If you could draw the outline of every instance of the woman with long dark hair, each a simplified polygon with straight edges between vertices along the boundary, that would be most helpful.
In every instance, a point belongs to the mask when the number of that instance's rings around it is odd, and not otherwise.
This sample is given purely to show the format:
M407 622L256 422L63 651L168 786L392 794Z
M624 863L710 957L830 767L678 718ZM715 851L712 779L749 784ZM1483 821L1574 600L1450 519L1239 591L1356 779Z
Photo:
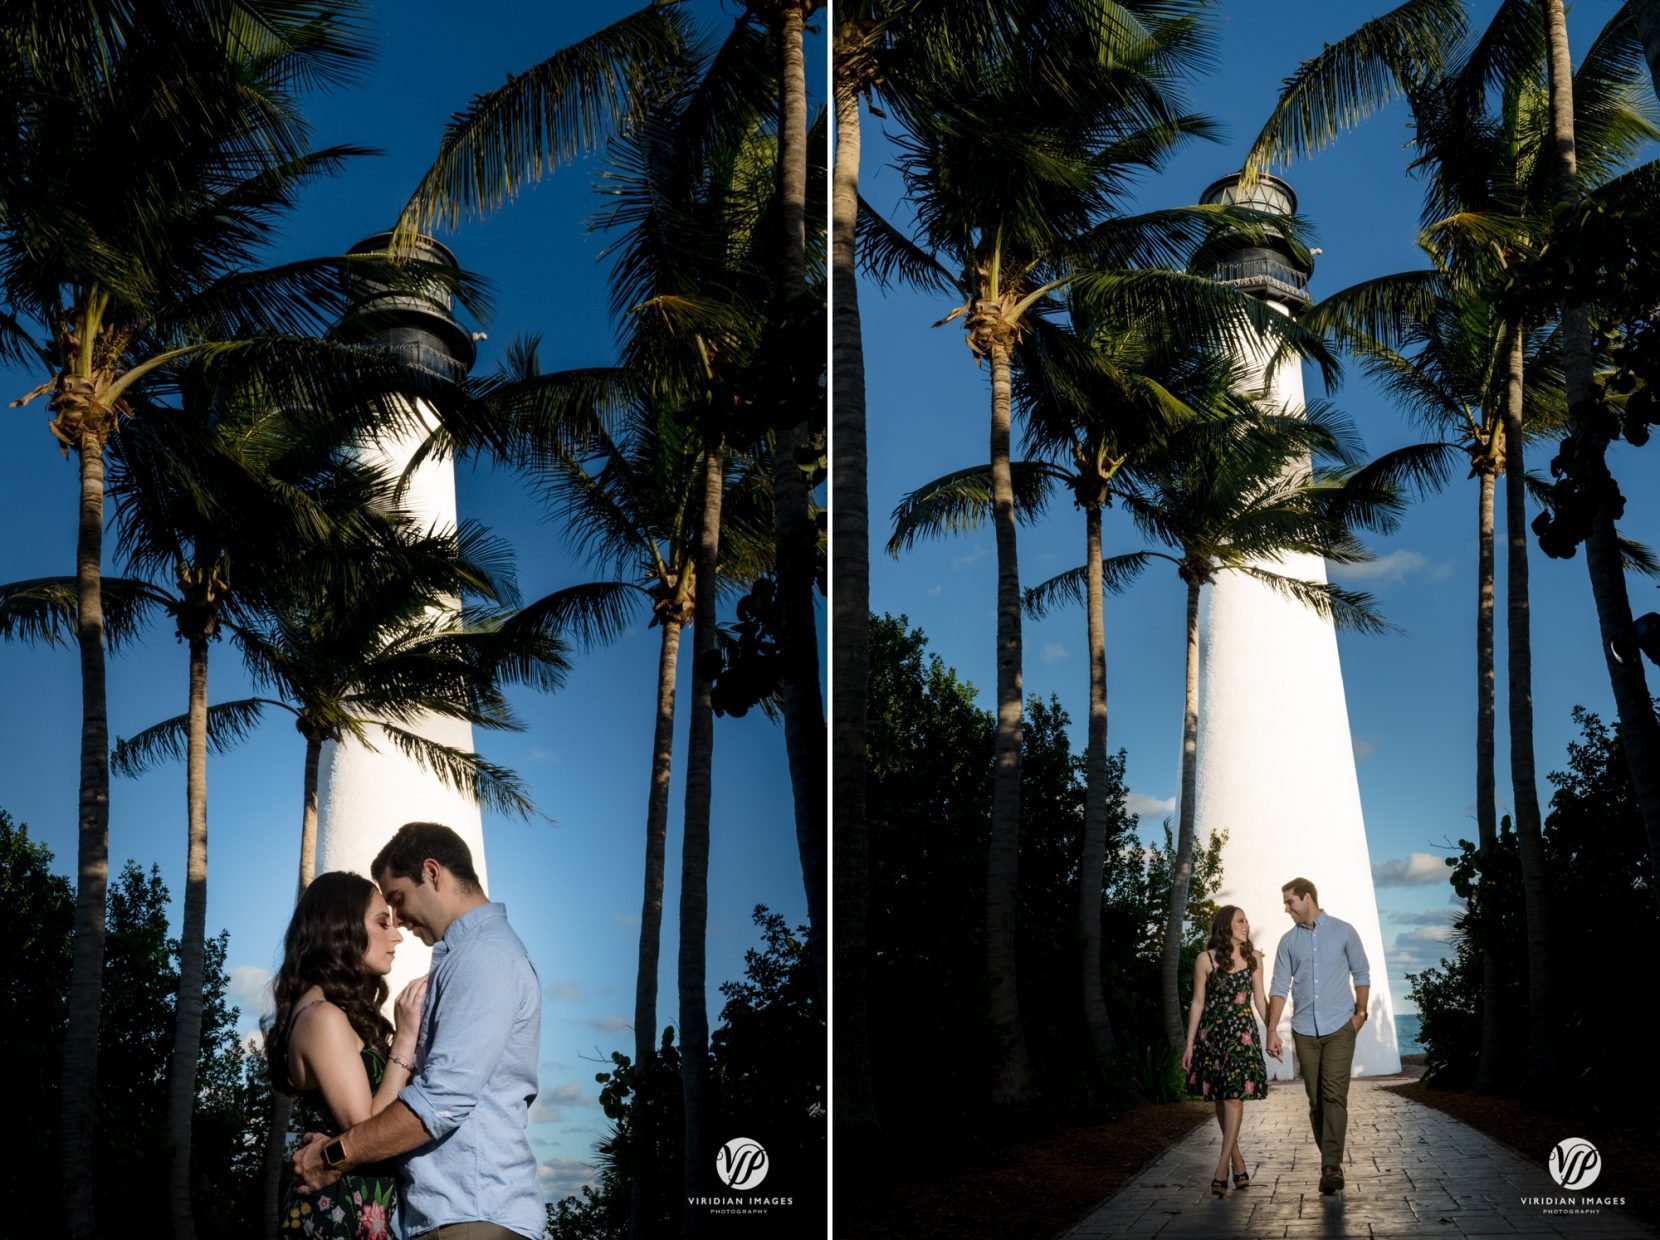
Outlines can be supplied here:
M1252 1001L1266 1026L1268 1010L1260 958L1251 941L1248 919L1242 910L1229 904L1216 911L1206 948L1197 958L1183 1061L1189 1094L1214 1102L1223 1142L1211 1190L1219 1198L1227 1192L1230 1166L1236 1190L1249 1187L1249 1174L1238 1144L1245 1102L1266 1097L1268 1082L1261 1040L1251 1016Z
M285 937L284 958L274 983L275 1012L263 1023L268 1072L273 1088L297 1096L297 1113L304 1130L336 1135L389 1105L414 1074L417 1037L426 988L424 976L405 987L395 1005L396 1028L380 1013L389 991L386 981L401 934L376 885L358 874L336 871L317 876L299 899ZM282 1235L379 1240L388 1235L398 1187L395 1166L374 1164L353 1168L329 1189L309 1197L298 1194L291 1183L285 1191L279 1225Z

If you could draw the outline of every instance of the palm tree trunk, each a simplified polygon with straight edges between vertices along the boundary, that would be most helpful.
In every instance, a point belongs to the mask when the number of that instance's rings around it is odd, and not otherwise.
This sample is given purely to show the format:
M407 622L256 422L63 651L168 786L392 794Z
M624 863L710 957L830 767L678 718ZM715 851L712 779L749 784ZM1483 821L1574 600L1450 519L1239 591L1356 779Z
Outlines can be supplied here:
M1554 1078L1556 1063L1556 1023L1549 974L1550 938L1540 810L1536 781L1531 690L1531 647L1528 548L1525 502L1525 451L1522 420L1524 389L1525 336L1520 322L1511 324L1506 382L1505 436L1507 567L1507 681L1511 779L1527 923L1529 1036L1527 1073L1535 1086Z
M277 1234L282 1170L286 1155L286 1146L293 1101L288 1095L274 1091L272 1097L272 1120L263 1155L262 1210L264 1234L271 1236ZM308 720L302 718L299 725L306 739L303 783L302 838L296 896L296 902L314 878L317 825L317 791L323 737Z
M318 795L320 759L323 742L321 735L312 736L308 730L304 763L303 786L302 834L296 894L296 901L315 877L315 862L318 821Z
M831 472L832 574L833 743L832 764L836 949L833 960L837 998L834 1030L835 1122L838 1131L855 1134L876 1128L878 1121L870 1075L868 1019L868 830L865 814L866 746L870 670L868 473L862 328L857 297L855 230L861 138L857 84L839 47L835 78L836 146L833 170L831 231L833 468Z
M708 662L716 649L716 590L724 466L724 445L717 441L706 450L703 511L696 559L693 685L683 821L683 843L679 922L678 982L684 1114L683 1188L687 1199L682 1216L682 1237L692 1240L702 1235L708 1208L692 1203L707 1194L713 1162L707 1141L708 1031L706 964L707 897L712 755L714 735Z
M996 737L993 800L987 883L987 954L990 1016L994 1032L1006 1049L992 1090L995 1103L1021 1103L1031 1091L1031 1071L1020 1018L1016 965L1016 930L1022 729L1021 618L1010 449L1011 427L1011 335L1005 328L991 332L992 412L990 446L997 567Z
M1101 509L1098 504L1085 507L1086 527L1087 621L1090 670L1090 701L1087 738L1084 831L1081 854L1078 917L1083 945L1081 968L1082 1005L1091 1049L1098 1071L1105 1075L1115 1045L1101 979L1101 901L1109 811L1107 800L1109 772L1107 688L1102 570Z
M1478 590L1476 628L1476 812L1480 853L1481 877L1476 909L1482 929L1482 1025L1476 1089L1489 1093L1503 1080L1499 1059L1501 964L1493 947L1497 913L1495 902L1497 887L1494 875L1497 835L1495 793L1495 698L1496 694L1494 609L1495 593L1494 527L1495 476L1488 468L1480 471L1478 515Z
M203 1005L207 863L207 696L208 648L206 636L189 638L189 685L187 762L188 843L187 878L180 941L180 968L168 1096L168 1130L173 1149L169 1180L170 1206L175 1240L191 1240L195 1234L191 1200L191 1169L192 1129Z
M646 830L644 878L634 1020L636 1063L641 1083L657 1046L657 987L665 874L665 856L671 780L676 681L682 621L665 613L660 652L656 714ZM630 1194L629 1235L636 1238L644 1234L650 1211L644 1175L635 1177Z
M1623 742L1652 861L1660 868L1660 737L1640 655L1636 654L1631 610L1611 505L1618 504L1618 492L1606 464L1607 436L1592 415L1595 398L1588 313L1583 305L1563 308L1562 329L1566 389L1576 477L1597 500L1586 544L1586 561ZM1552 141L1558 158L1559 202L1572 208L1579 200L1573 111L1572 72L1562 0L1547 0ZM1633 652L1623 661L1613 653L1617 648Z
M1181 799L1176 856L1171 875L1172 883L1161 962L1161 1006L1167 1041L1176 1049L1184 1044L1183 1015L1179 999L1178 978L1183 928L1191 878L1196 816L1196 767L1198 716L1199 644L1198 615L1201 585L1196 581L1187 582L1185 699L1180 783Z
M1632 0L1632 8L1638 33L1641 40L1655 90L1660 95L1660 0Z
M782 689L786 750L794 798L795 825L809 920L809 951L814 965L819 1013L826 1012L828 982L825 763L826 738L813 591L818 533L811 514L809 489L798 460L813 438L804 409L801 416L778 430L774 466L774 505L779 608L784 631ZM787 0L777 12L781 53L779 163L781 211L783 217L782 288L786 301L806 294L805 247L807 106L802 42L804 11L802 0Z
M78 1238L94 1236L93 1100L97 1081L108 861L109 746L106 699L101 586L104 468L102 435L87 431L80 445L80 489L77 549L77 632L81 667L83 720L81 737L75 929L63 1064L59 1090L60 1189L67 1235Z

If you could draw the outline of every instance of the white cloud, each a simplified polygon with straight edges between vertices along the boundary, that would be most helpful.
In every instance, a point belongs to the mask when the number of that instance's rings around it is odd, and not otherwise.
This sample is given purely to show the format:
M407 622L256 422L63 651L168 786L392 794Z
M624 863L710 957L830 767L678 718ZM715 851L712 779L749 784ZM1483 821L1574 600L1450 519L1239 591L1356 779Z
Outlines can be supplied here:
M1132 815L1143 818L1161 818L1174 812L1177 799L1173 796L1162 800L1147 794L1131 791L1126 798L1126 808Z
M1437 965L1451 954L1451 929L1444 927L1423 927L1397 936L1387 953L1390 969L1393 974L1404 977L1405 973L1416 973Z
M1420 552L1402 548L1369 561L1352 564L1327 563L1328 576L1333 580L1344 582L1398 583L1409 575L1423 573L1430 581L1441 581L1453 571L1450 562L1432 567Z
M596 1179L594 1166L581 1160L552 1158L541 1161L537 1170L537 1180L545 1199L556 1202L568 1196L578 1196L583 1185L592 1185Z
M640 925L640 914L613 914L613 922L616 927L623 929L638 929Z
M527 760L532 763L539 764L553 763L557 761L557 756L554 751L540 747L531 747L527 753Z
M585 1019L567 1018L566 1023L582 1024L590 1026L603 1032L613 1033L632 1029L632 1022L629 1018L614 1015L597 1018Z
M597 1098L588 1097L580 1083L571 1081L552 1088L542 1088L529 1114L528 1124L533 1125L554 1124L562 1121L564 1109L569 1107L598 1106Z
M573 980L555 980L544 987L544 996L551 1001L583 1002L586 996L581 984Z
M1443 859L1432 854L1413 852L1403 859L1393 859L1375 863L1373 867L1374 884L1378 887L1399 887L1435 884L1448 881L1449 868Z
M988 544L976 544L974 548L965 554L955 557L952 562L954 568L961 569L993 554L993 549Z
M233 1002L247 1015L257 1017L271 1011L273 1006L270 990L271 974L259 966L233 966L228 973L227 990Z
M1461 901L1457 907L1447 907L1418 912L1410 912L1391 910L1384 910L1382 914L1383 918L1394 923L1405 925L1450 927L1457 916L1461 913L1463 906Z
M1041 653L1041 660L1045 665L1069 658L1069 653L1065 647L1059 643L1051 642L1044 642Z
M930 597L937 597L943 593L943 585L934 585L927 589L926 594Z

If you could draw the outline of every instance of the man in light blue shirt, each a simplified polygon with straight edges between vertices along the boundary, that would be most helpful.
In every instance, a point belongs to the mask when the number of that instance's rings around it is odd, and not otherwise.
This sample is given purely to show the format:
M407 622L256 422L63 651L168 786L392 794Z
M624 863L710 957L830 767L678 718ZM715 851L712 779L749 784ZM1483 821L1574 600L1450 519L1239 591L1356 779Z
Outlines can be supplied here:
M1284 1048L1277 1027L1288 996L1293 996L1292 1030L1299 1067L1309 1101L1311 1125L1322 1155L1321 1193L1328 1194L1344 1187L1342 1167L1347 1121L1347 1100L1356 1036L1366 1019L1370 984L1369 962L1353 926L1319 909L1315 884L1304 878L1295 878L1282 887L1283 906L1295 923L1278 944L1270 994L1267 1050L1277 1059Z
M372 873L399 922L434 950L414 1076L392 1105L332 1140L311 1134L294 1156L295 1176L312 1190L324 1187L352 1165L407 1153L398 1233L419 1240L540 1238L547 1218L525 1129L537 1091L541 1001L536 974L522 943L507 922L503 904L489 903L478 881L467 846L451 829L435 824L413 823L404 825L374 860Z

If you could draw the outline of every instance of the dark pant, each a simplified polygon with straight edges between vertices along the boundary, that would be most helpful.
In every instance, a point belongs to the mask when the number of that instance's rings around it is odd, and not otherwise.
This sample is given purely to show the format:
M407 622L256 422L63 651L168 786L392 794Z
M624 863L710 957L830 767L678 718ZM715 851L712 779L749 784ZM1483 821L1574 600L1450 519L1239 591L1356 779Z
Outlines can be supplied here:
M420 1235L414 1240L526 1240L521 1234L491 1222L464 1222L445 1225Z
M1347 1122L1347 1100L1357 1032L1347 1020L1337 1031L1322 1037L1292 1033L1309 1105L1313 1135L1321 1150L1322 1166L1342 1166Z

